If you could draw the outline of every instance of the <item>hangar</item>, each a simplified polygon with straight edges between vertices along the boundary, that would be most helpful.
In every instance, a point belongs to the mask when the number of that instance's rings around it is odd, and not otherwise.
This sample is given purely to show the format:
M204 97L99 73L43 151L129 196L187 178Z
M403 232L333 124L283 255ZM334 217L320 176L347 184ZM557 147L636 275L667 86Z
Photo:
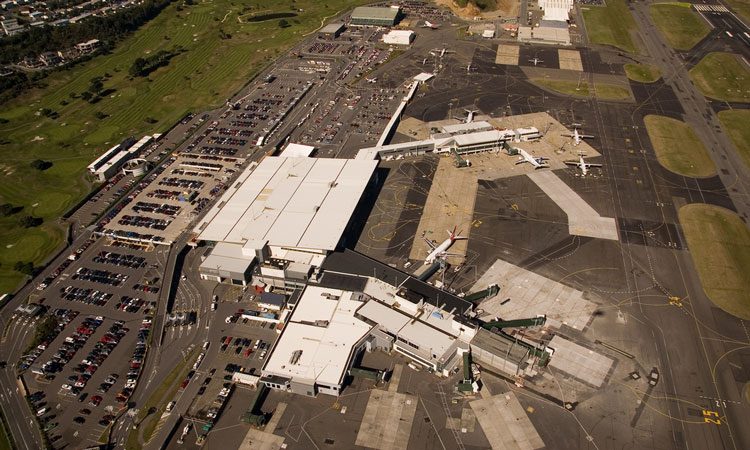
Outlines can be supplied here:
M355 25L392 26L397 22L400 13L400 9L396 7L357 7L352 11L350 24Z

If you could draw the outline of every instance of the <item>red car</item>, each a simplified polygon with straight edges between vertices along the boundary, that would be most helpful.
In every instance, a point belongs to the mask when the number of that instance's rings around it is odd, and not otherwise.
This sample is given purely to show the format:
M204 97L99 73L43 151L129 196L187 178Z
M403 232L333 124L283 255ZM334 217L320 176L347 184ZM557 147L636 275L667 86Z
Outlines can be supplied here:
M189 383L190 381L190 379L188 378L184 380L183 381L180 386L180 389L185 389Z
M102 401L102 397L98 395L94 395L96 396L92 396L89 402L90 404L94 406L98 406Z

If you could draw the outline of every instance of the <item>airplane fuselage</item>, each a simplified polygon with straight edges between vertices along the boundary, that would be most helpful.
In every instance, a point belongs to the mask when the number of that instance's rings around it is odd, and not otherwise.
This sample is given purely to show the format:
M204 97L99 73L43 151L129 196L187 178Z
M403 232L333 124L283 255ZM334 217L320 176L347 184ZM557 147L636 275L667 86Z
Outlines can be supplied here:
M425 259L425 263L430 264L432 263L452 246L455 241L454 238L449 237L434 249Z

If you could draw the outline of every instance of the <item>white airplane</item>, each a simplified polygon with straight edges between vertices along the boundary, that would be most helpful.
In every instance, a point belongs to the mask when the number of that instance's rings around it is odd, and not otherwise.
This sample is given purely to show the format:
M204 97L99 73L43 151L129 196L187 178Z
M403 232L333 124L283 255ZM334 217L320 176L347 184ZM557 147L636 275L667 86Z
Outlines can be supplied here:
M434 50L430 51L430 54L434 56L439 56L441 59L445 54L450 53L455 53L455 51L446 49L445 47L441 49L432 49ZM439 51L439 55L435 53L435 52Z
M535 57L532 59L528 60L528 61L533 63L535 67L538 63L543 63L544 61L536 57Z
M366 78L366 81L369 83L375 83L377 82L377 78L375 77L371 78Z
M439 245L435 246L428 238L424 238L425 241L432 250L426 258L424 263L430 264L436 261L436 259L443 258L447 256L462 256L462 255L446 253L447 251L453 244L457 240L466 240L467 238L459 235L461 232L456 233L456 228L455 225L453 231L447 231L449 237Z
M548 168L549 166L546 162L549 158L541 157L535 157L531 155L523 149L518 148L520 155L519 159L516 163L516 165L520 164L527 163L531 164L536 170L544 168Z
M467 114L464 123L470 123L474 120L474 116L477 111L478 113L478 110L470 109L466 109L464 110Z
M575 127L573 133L569 133L563 134L561 136L572 137L574 142L574 146L576 146L580 144L585 138L593 138L596 136L590 135L580 134L577 127Z
M434 29L432 30L438 29L439 25L431 23L431 22L425 20L423 26L422 24L422 28L427 28Z
M565 161L564 160L565 164L578 167L582 171L582 176L586 176L589 168L594 167L602 167L602 164L597 164L589 163L585 162L584 157L585 153L579 151L579 161Z

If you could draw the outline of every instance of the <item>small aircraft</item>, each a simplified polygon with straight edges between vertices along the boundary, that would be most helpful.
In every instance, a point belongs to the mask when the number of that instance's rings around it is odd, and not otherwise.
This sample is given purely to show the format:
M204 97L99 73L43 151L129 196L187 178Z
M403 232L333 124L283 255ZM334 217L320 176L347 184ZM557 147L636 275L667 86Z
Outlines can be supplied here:
M425 20L423 25L420 27L425 28L429 28L435 30L439 28L439 26L438 24L434 24L430 22Z
M429 53L433 56L439 56L441 59L445 54L450 53L455 53L455 51L446 49L445 47L441 49L434 49ZM435 53L439 51L439 55Z
M573 133L569 133L563 134L561 136L572 137L574 142L574 146L576 146L580 144L585 138L592 138L596 137L592 135L580 134L578 131L578 127L575 127Z
M535 67L538 63L543 63L544 61L535 56L533 59L527 60L530 62L534 64Z
M531 164L536 170L544 168L548 168L550 166L545 162L550 158L542 157L535 157L531 155L523 149L518 148L519 154L521 155L515 165L526 163Z
M584 157L585 153L579 151L579 161L565 161L564 160L565 164L578 167L581 170L582 176L586 176L589 168L594 167L602 167L602 164L597 164L589 163L585 162Z
M433 242L426 238L424 238L425 241L432 250L425 259L425 264L431 264L440 258L444 258L448 256L464 256L462 255L446 253L456 240L464 240L469 239L460 235L461 231L460 230L457 234L455 225L453 231L447 231L449 237L440 244L436 246Z
M377 82L377 78L375 77L371 78L366 78L366 81L369 83L375 83Z
M464 110L467 114L466 118L464 119L464 123L471 123L474 119L474 114L480 110L470 109L464 109Z

